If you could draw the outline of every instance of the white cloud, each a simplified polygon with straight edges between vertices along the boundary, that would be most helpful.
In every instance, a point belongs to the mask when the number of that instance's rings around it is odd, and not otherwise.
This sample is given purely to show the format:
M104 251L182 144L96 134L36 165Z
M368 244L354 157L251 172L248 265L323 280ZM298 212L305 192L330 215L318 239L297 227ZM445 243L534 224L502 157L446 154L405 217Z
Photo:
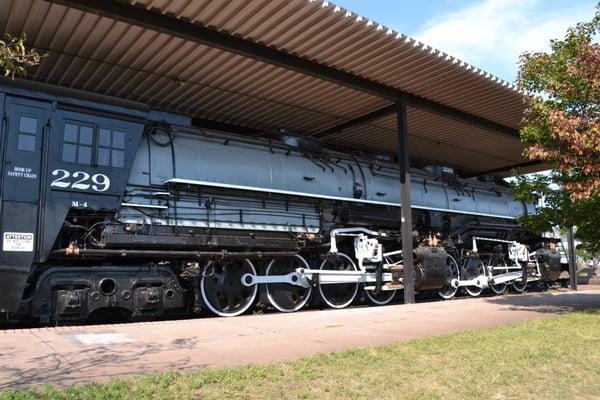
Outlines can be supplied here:
M429 21L421 31L415 35L416 39L441 50L510 81L516 77L518 55L525 51L548 51L550 39L562 38L568 28L578 22L592 19L595 1L568 1L564 2L544 0L484 0L458 11L439 16Z

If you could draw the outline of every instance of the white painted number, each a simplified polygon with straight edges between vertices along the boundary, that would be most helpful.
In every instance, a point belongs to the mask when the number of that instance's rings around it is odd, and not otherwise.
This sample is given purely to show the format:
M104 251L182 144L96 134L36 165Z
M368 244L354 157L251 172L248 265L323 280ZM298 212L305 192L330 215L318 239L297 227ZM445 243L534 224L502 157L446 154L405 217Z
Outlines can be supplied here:
M77 171L73 173L73 178L77 178L81 176L83 176L82 178L77 181L73 183L71 187L75 189L86 190L92 185L88 184L84 184L83 182L87 181L90 177L90 176L87 172Z
M52 176L61 175L62 175L54 180L50 185L51 186L59 187L62 188L69 187L69 182L62 182L66 179L72 174L68 173L70 172L63 169L54 169L56 170L52 171Z
M71 174L67 171L62 169L57 169L52 172L53 177L54 176L61 175L60 177L54 180L51 184L51 186L55 187L64 188L68 187L70 184L69 182L64 182L64 180L68 178Z
M51 172L53 176L58 176L51 184L50 186L60 188L69 188L81 190L87 190L91 189L98 192L104 192L110 188L110 180L108 176L103 174L95 174L91 176L91 180L93 184L85 183L90 180L90 175L91 174L81 171L77 171L71 174L69 171L62 169L57 169ZM69 182L67 178L71 177L76 180L73 182Z
M92 185L92 189L96 191L102 192L108 190L110 186L110 182L109 177L103 174L96 174L92 176L92 181L95 185Z

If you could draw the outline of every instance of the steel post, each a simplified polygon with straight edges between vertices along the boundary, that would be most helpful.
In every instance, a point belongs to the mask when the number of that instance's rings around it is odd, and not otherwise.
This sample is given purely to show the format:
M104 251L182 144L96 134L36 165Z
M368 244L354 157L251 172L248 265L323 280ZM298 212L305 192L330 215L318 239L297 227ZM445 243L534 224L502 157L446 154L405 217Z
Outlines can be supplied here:
M577 281L576 270L577 272L576 258L573 227L572 226L567 229L567 236L568 248L567 255L569 266L569 274L570 290L577 290Z
M414 282L413 247L412 222L411 205L410 182L408 135L407 106L405 100L403 99L397 103L397 116L399 147L400 182L401 200L401 233L403 253L404 279L404 303L415 303Z

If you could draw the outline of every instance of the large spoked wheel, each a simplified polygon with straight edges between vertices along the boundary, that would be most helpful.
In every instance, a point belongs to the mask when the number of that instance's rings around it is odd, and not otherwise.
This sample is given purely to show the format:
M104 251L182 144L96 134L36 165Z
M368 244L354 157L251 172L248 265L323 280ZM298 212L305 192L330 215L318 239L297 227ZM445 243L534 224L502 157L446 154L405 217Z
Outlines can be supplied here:
M319 282L318 288L322 300L329 306L333 308L339 309L347 307L353 302L357 295L359 287L359 283L350 283L322 284ZM329 256L321 263L320 270L347 271L357 271L357 267L350 257L343 253L336 253L338 254Z
M306 287L294 285L286 283L267 283L266 288L267 298L273 307L282 312L294 312L304 307L309 300L312 292L312 286ZM294 271L298 268L310 268L305 259L299 255L271 260L267 266L266 271L266 276L279 275L286 275Z
M484 267L483 262L480 262L477 267L471 270L469 275L471 276L465 278L467 279L471 279L475 278L484 274ZM479 296L482 292L483 288L476 286L465 286L465 290L470 296L475 297Z
M523 273L523 277L521 281L516 280L512 282L512 286L511 284L513 290L518 293L522 293L526 290L527 286L527 270L524 268L522 269Z
M242 260L222 261L213 261L208 264L205 270L205 274L201 280L200 284L201 288L201 295L205 305L215 314L228 317L240 315L249 309L252 305L256 297L258 289L258 285L254 285L249 287L243 285L241 279L244 274L249 274L256 275L256 270L250 260L246 259Z
M382 290L377 293L372 290L365 290L365 293L370 303L380 306L389 304L394 300L397 290ZM384 262L391 265L394 261L386 257Z
M493 268L492 273L493 276L508 273L508 266L504 260L499 258L491 263ZM500 295L504 294L507 288L507 283L500 283L502 284L490 285L490 288L495 294Z
M458 290L458 287L454 288L451 284L452 280L455 279L459 280L460 278L458 263L453 257L449 255L447 259L446 274L446 285L440 289L439 289L438 293L443 299L448 300L453 298L456 294Z

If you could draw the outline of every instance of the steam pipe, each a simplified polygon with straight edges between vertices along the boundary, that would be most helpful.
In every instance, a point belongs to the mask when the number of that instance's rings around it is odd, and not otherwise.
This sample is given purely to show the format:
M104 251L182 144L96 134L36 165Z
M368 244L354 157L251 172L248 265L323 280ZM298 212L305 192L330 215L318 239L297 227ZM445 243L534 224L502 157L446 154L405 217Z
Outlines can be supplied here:
M117 249L82 249L75 246L69 246L69 247L53 251L50 256L57 257L104 257L108 256L112 257L135 258L187 258L191 259L208 258L233 259L256 258L279 258L293 256L298 253L292 251L272 252L229 252L225 250L219 251L180 251L158 250L139 250Z

